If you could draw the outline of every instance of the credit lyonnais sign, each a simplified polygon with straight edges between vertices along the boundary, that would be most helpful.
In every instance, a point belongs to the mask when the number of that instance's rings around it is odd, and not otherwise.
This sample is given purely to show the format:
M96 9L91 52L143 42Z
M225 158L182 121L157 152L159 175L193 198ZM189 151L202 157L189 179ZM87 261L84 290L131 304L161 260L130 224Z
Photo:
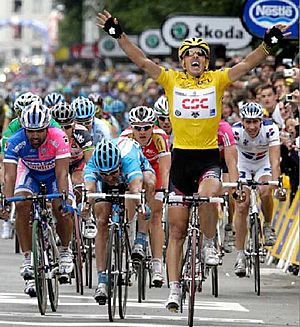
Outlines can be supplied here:
M291 35L287 38L294 39L298 39L299 31L299 0L246 0L244 4L242 12L242 16L243 24L250 34L258 37L263 38L266 29L271 27L277 24L285 24L290 26L288 32L291 32Z
M240 49L246 47L250 42L252 38L250 34L243 27L239 18L229 17L213 17L201 16L177 15L176 16L170 17L164 22L161 28L163 38L168 45L175 48L180 46L181 43L184 39L192 37L200 37L205 39L210 44L224 44L227 49Z

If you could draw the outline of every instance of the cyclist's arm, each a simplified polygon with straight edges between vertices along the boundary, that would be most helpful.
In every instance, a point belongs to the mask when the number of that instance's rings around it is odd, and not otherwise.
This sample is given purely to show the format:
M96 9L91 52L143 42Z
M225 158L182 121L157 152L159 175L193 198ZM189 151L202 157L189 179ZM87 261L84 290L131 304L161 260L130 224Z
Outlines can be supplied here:
M275 145L270 147L269 148L269 154L270 162L272 170L272 178L273 180L277 180L280 175L280 147L279 145Z
M234 66L230 69L229 68L228 76L232 82L239 80L239 79L250 71L263 61L267 56L265 52L264 52L262 48L258 47L249 54L240 62Z
M128 185L129 188L129 192L133 194L140 192L142 190L143 182L143 177L139 176L135 177L134 179L130 181Z
M4 165L4 195L7 197L12 197L14 194L15 185L17 173L17 164L15 163L9 162L5 162Z
M159 76L161 72L161 67L154 62L147 58L143 51L130 41L126 34L124 32L118 40L118 42L120 46L132 62L136 64L139 68L146 72L149 76L156 80Z
M57 182L58 188L58 192L60 192L60 193L64 191L68 193L69 187L68 183L69 163L70 160L68 156L67 158L64 158L56 159L55 164L55 171Z
M88 162L91 157L93 153L94 148L92 148L83 152L84 156L84 159L86 163Z
M225 146L224 149L224 156L226 164L228 169L229 177L230 182L235 182L237 181L239 177L239 173L237 167L238 156L237 152L236 145L233 145L229 146Z
M161 178L162 184L162 188L163 188L167 189L169 184L169 175L171 164L171 155L169 152L169 154L162 156L159 157L159 170Z

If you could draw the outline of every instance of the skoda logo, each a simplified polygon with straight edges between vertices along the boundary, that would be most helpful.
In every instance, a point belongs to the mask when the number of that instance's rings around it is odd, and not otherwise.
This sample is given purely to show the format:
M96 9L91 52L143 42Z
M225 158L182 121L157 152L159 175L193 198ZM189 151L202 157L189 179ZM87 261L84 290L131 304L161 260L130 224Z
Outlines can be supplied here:
M287 0L276 0L278 1L270 0L258 0L251 5L249 9L249 16L254 23L259 26L263 28L269 28L276 24L286 24L291 25L298 21L298 11L297 7L293 1Z
M146 45L150 48L156 48L159 44L159 39L157 35L153 34L152 34L147 37L145 43L146 41Z
M171 33L174 38L179 41L184 40L187 36L189 34L189 30L188 25L183 22L177 22L172 26L171 31Z
M103 48L108 51L112 51L115 47L115 45L113 41L109 39L105 40L103 44Z

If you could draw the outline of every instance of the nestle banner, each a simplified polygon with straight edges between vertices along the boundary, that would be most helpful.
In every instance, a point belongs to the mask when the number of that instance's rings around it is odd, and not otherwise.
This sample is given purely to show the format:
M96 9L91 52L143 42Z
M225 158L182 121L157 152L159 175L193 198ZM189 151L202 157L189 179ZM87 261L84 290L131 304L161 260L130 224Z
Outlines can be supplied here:
M290 26L287 32L293 33L287 38L292 39L298 39L299 35L299 0L246 0L243 7L242 14L242 19L244 27L248 30L248 32L257 37L263 38L264 34L266 30L274 25L279 24L285 24Z

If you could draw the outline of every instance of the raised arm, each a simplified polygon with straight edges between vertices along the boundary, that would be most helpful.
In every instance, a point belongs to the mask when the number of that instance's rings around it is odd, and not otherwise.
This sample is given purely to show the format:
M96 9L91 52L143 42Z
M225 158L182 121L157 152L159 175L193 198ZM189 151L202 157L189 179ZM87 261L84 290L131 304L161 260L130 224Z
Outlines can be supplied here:
M264 40L257 49L254 50L239 63L232 67L229 71L228 75L231 81L236 81L246 74L262 62L269 54L271 49L283 38L291 34L289 33L284 33L288 28L288 26L282 24L278 24L269 30L265 33Z
M126 54L130 60L134 63L141 69L145 71L148 75L154 79L157 79L161 71L161 67L146 57L143 51L129 40L129 39L123 31L117 19L112 17L108 11L104 10L103 13L98 13L98 26L102 28L111 36L118 40L119 45Z

